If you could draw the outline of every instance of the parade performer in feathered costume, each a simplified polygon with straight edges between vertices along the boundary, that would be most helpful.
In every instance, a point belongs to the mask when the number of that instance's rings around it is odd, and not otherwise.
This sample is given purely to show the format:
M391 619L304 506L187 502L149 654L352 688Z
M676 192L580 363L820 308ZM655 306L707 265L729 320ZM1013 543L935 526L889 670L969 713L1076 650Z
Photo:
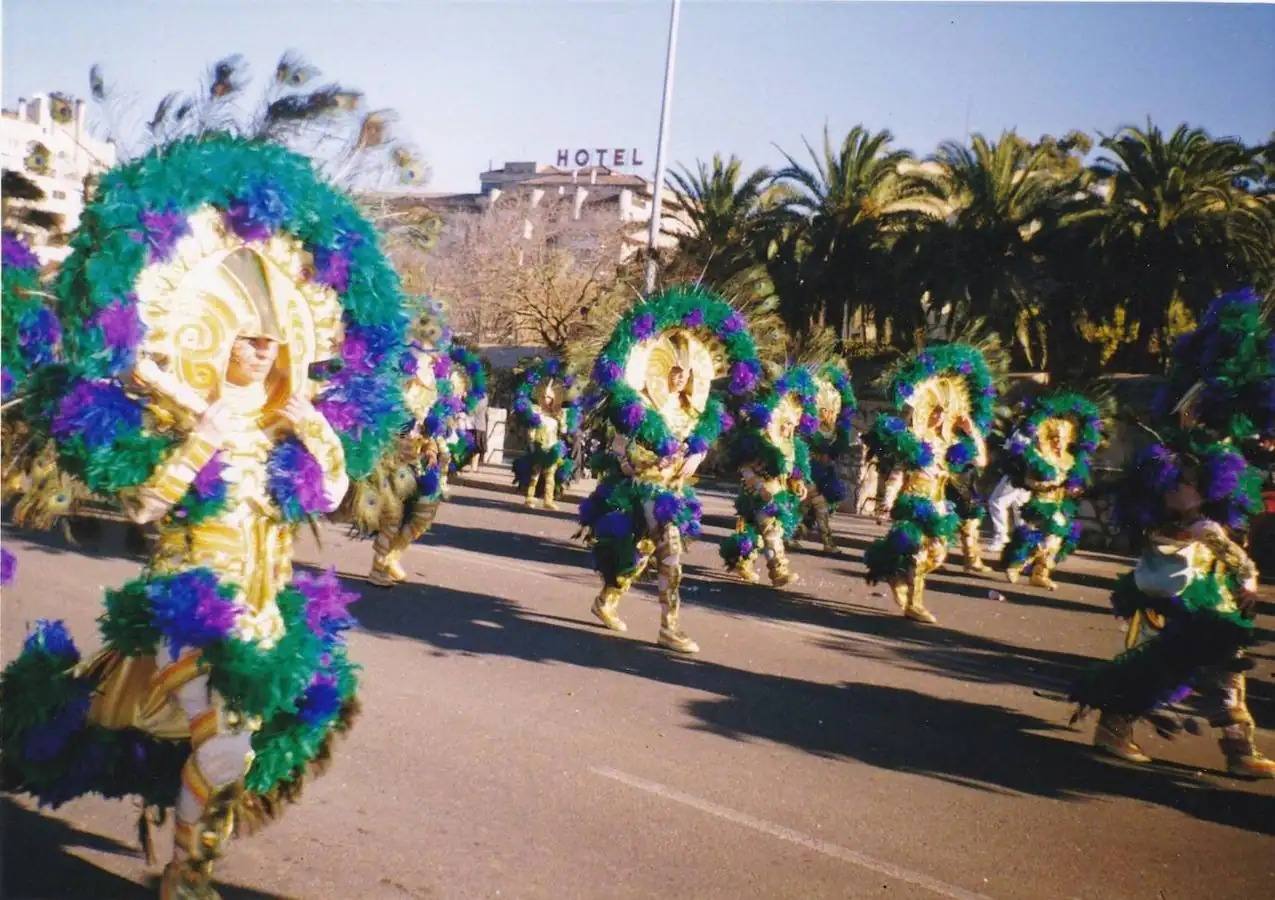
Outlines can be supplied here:
M1004 451L1011 462L1008 468L1022 478L1021 486L1031 492L1031 498L1021 509L1022 522L1003 551L1003 561L1009 582L1016 582L1025 569L1030 569L1031 584L1054 591L1057 586L1050 576L1055 566L1075 550L1080 536L1076 499L1092 484L1092 459L1103 439L1104 425L1101 413L1093 402L1076 392L1060 392L1037 399L1006 442Z
M742 408L740 425L730 438L730 456L742 479L735 505L739 520L736 532L722 542L719 551L731 572L750 584L759 580L753 564L759 554L765 558L771 583L780 588L800 580L791 570L784 543L791 539L801 516L801 505L810 492L809 449L804 441L818 428L817 388L808 368L794 367L785 371L756 401Z
M701 507L690 483L702 459L730 421L723 393L736 402L750 398L763 371L744 317L716 295L699 288L675 288L641 301L621 318L595 364L593 378L602 394L599 410L615 427L616 434L600 467L603 472L596 490L580 505L580 522L592 533L594 562L605 583L592 611L611 631L627 630L617 611L620 598L653 559L658 568L662 610L659 645L679 652L695 653L699 647L680 627L680 609L683 539L699 534ZM713 385L718 377L726 377L725 392Z
M903 467L902 489L891 511L893 523L887 535L870 545L865 558L869 584L884 580L890 584L895 600L908 618L929 624L937 621L924 605L925 576L944 562L949 542L961 527L947 500L947 486L952 470L986 464L985 436L991 427L996 393L986 362L978 350L964 343L934 346L912 357L891 379L890 390L894 411L877 416L871 434L870 443Z
M962 435L961 439L947 451L947 464L949 475L944 494L959 523L958 533L962 554L963 571L970 574L988 574L993 570L983 562L980 531L985 514L985 501L977 483L987 462L986 454L980 452L969 435Z
M1255 724L1247 706L1243 648L1253 640L1258 569L1227 531L1257 511L1260 475L1231 447L1216 443L1196 455L1155 443L1138 454L1133 463L1120 508L1123 523L1143 541L1144 549L1133 571L1119 578L1111 600L1116 613L1130 621L1125 652L1086 673L1072 689L1071 698L1080 705L1076 719L1089 709L1102 710L1094 741L1097 748L1132 763L1149 761L1134 739L1133 728L1139 718L1148 717L1162 732L1178 729L1172 707L1187 701L1221 731L1220 745L1232 775L1275 779L1275 763L1261 755L1255 744Z
M452 396L460 399L462 405L448 420L446 451L442 472L442 495L445 500L448 495L448 476L467 467L476 451L476 444L466 430L458 428L458 414L462 410L471 416L487 393L487 375L481 359L476 352L463 345L453 343L445 349L451 362L449 377L453 383Z
M525 497L525 506L534 506L539 485L544 509L557 509L555 498L574 476L574 462L570 454L571 444L580 427L580 399L572 376L565 371L559 360L536 358L524 362L515 374L519 379L513 406L514 416L528 432L529 450L513 464L514 482Z
M45 530L70 511L73 503L85 495L83 484L58 468L55 449L44 430L32 427L28 420L39 412L34 398L41 393L43 380L60 372L62 333L49 290L41 281L39 259L15 233L3 233L3 295L0 305L3 320L0 332L0 377L5 411L0 433L0 456L4 463L3 493L6 504L17 494L12 520L20 526ZM5 559L13 560L8 550L0 550Z
M825 552L838 552L831 525L831 512L847 497L848 491L838 472L840 463L850 450L853 436L853 419L858 407L849 376L843 363L828 362L818 368L813 375L816 388L818 427L807 439L810 452L810 464L813 490L808 491L802 505L802 519L813 518Z
M431 528L442 498L443 468L447 453L445 440L449 425L463 405L456 395L450 356L446 346L451 337L440 308L423 298L416 303L424 310L411 330L415 339L402 356L404 413L396 442L366 478L353 482L339 516L350 523L355 534L374 537L372 567L368 577L373 584L386 588L406 580L407 575L400 562L403 551Z
M1111 600L1118 614L1129 619L1125 653L1082 678L1071 694L1081 707L1102 709L1094 745L1121 758L1139 762L1147 759L1133 739L1133 725L1139 717L1154 717L1179 701L1188 700L1222 731L1221 746L1232 773L1248 777L1275 778L1275 765L1255 750L1255 725L1247 707L1242 648L1252 640L1258 570L1234 538L1247 532L1250 518L1261 511L1261 474L1240 452L1275 436L1275 338L1251 289L1221 296L1210 305L1197 329L1177 341L1167 384L1155 403L1164 437L1138 455L1127 478L1119 507L1123 526L1146 547L1134 571L1120 580Z
M277 145L219 134L177 141L104 175L96 200L86 208L59 281L59 316L66 339L65 389L48 397L41 419L57 444L61 464L101 496L116 498L135 521L155 523L158 539L142 577L107 593L101 652L83 661L61 622L40 622L0 682L5 786L54 805L91 791L114 797L138 794L151 814L175 807L175 849L161 886L161 897L212 898L211 869L232 832L263 823L299 794L308 769L328 758L332 736L345 729L357 707L355 668L347 658L342 632L353 623L345 607L352 599L332 574L293 574L292 543L298 524L335 509L351 478L364 477L392 439L401 415L400 368L405 326L398 281L353 202L317 178L309 161Z

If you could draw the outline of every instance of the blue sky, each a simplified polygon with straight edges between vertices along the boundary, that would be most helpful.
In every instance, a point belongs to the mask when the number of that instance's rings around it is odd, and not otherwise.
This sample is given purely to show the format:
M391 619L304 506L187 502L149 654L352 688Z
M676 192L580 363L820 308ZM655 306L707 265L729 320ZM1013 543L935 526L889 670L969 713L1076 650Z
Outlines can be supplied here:
M1184 121L1256 143L1275 131L1275 6L1180 4L715 3L687 1L683 6L670 150L673 162L689 162L719 150L738 154L751 166L780 162L775 145L798 153L803 135L816 140L826 124L836 137L856 123L891 129L900 145L926 155L942 140L1016 127L1030 137L1077 128L1105 132L1150 118L1168 128ZM559 147L637 147L649 172L654 163L668 7L667 2L531 3L317 0L3 0L3 98L6 107L39 90L60 89L84 96L89 64L103 62L109 79L135 96L147 114L165 91L192 87L208 62L233 51L243 52L264 77L284 49L296 48L333 78L364 91L371 105L399 110L399 130L417 145L432 167L431 190L477 190L477 175L490 161L521 159L552 162Z

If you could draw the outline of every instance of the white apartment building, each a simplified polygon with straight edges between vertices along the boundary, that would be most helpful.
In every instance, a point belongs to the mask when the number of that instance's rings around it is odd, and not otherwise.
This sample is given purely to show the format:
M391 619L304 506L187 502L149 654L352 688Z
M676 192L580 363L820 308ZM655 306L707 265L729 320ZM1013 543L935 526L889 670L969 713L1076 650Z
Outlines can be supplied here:
M86 126L86 103L56 92L18 100L17 110L4 110L0 115L0 166L24 175L44 191L45 197L39 201L10 200L15 205L32 205L62 217L61 231L70 234L78 224L85 197L85 180L112 167L117 158L115 145L90 136ZM70 252L66 246L50 246L47 233L33 231L26 235L43 262L60 261Z

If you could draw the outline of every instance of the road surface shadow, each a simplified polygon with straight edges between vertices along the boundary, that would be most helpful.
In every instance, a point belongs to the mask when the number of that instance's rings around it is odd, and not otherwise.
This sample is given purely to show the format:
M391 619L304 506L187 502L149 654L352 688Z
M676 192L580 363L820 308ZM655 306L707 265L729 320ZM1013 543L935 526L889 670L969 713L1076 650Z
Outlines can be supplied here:
M577 515L576 501L572 498L557 500L558 510L544 510L538 504L534 507L525 507L523 495L515 493L493 497L481 496L467 493L453 495L440 509L440 515L450 503L460 507L487 509L495 511L576 521Z
M542 562L569 566L591 568L588 550L584 543L542 535L528 535L513 531L497 530L436 522L430 532L418 541L416 546L427 549L432 543L445 547L454 547L494 556L501 556L524 562Z
M110 898L114 900L153 900L158 891L158 872L153 874L148 885L139 885L97 866L73 852L77 848L134 857L138 866L143 865L139 849L107 836L79 830L60 819L46 816L24 807L5 796L0 798L0 830L3 842L3 875L0 892L8 900L49 900L53 898ZM278 900L278 896L232 885L217 884L224 900Z
M6 539L18 539L34 545L33 552L51 555L71 554L100 559L124 559L145 560L147 551L147 539L143 528L126 522L93 518L80 518L69 521L66 528L60 526L47 531L17 528L4 516ZM21 570L21 553L19 553L19 573ZM68 540L67 527L71 533Z
M1086 748L1047 735L1067 731L1060 723L1067 713L1060 703L1059 722L1052 723L1000 707L932 697L903 689L855 684L831 685L735 668L701 658L670 655L645 641L587 628L564 626L563 621L587 622L585 609L576 620L536 613L502 598L410 583L388 592L367 595L354 609L366 631L418 640L442 652L500 656L540 663L552 662L613 671L713 695L686 705L705 729L739 740L763 739L794 746L815 754L854 759L883 768L908 771L983 790L1013 791L1072 801L1110 795L1176 808L1199 819L1275 835L1275 797L1213 786L1173 766L1130 772L1092 758ZM978 641L986 651L986 667L1009 666L1011 676L1027 680L1027 669L1014 674L1011 654L1025 651L961 634L959 639ZM1035 651L1038 658L1057 667L1087 662L1073 655ZM878 634L910 624L892 617L876 616ZM942 629L926 629L927 641L943 640Z

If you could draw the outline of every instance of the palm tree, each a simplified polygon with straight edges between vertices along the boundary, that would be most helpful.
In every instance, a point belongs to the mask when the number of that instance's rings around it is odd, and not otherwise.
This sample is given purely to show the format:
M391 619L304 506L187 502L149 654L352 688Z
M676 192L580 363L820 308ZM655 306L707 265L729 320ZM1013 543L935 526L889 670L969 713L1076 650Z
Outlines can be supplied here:
M922 175L947 206L946 216L929 227L917 253L933 309L942 310L947 330L957 330L972 319L985 318L1013 350L1019 362L1043 369L1050 363L1050 349L1075 333L1071 307L1060 302L1058 286L1046 252L1064 230L1093 200L1084 189L1085 172L1072 154L1088 145L1082 135L1070 135L1061 142L1049 137L1033 144L1010 130L994 142L977 133L967 145L951 141L943 143Z
M669 175L669 186L676 197L678 209L674 215L685 232L680 234L677 261L682 276L702 280L713 286L720 286L757 263L754 247L764 205L764 190L772 175L767 168L759 168L744 176L741 161L733 155L725 160L716 152L709 163L697 159L695 171L683 166Z
M771 242L771 266L784 271L775 279L800 292L797 297L785 297L783 305L797 331L810 324L835 326L843 342L850 340L857 314L864 322L880 322L910 311L917 297L901 291L891 256L897 238L939 212L927 182L915 176L913 156L905 150L892 149L890 131L871 132L858 124L835 146L826 129L820 151L805 142L811 165L804 165L784 151L788 165L775 174L775 181L789 192L772 218L777 239Z
M1275 278L1275 200L1259 194L1264 175L1260 148L1250 148L1231 138L1214 139L1201 129L1181 125L1169 136L1149 123L1145 129L1127 127L1100 142L1109 155L1100 158L1092 168L1108 198L1100 212L1096 238L1108 280L1110 304L1139 326L1123 361L1145 368L1153 364L1156 353L1164 355L1176 323L1188 325L1216 293L1250 283L1269 291Z

